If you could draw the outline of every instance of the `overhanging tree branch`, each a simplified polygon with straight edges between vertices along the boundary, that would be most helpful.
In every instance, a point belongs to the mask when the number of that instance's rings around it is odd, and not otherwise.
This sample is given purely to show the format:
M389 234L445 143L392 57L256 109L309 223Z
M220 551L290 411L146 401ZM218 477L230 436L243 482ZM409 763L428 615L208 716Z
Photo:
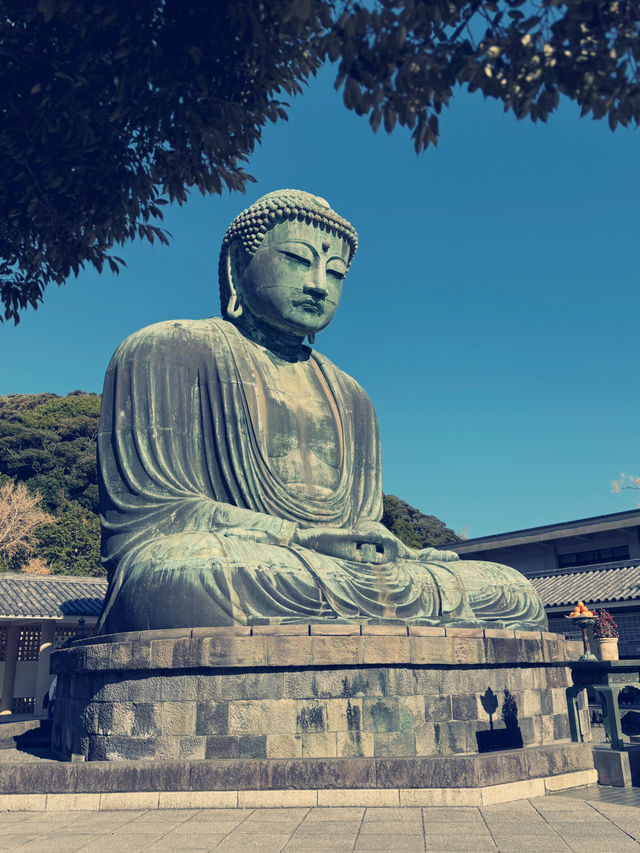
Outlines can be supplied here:
M640 114L640 4L634 0L542 0L533 16L526 0L380 0L366 7L350 0L137 0L30 0L5 0L0 14L0 289L5 319L16 322L27 307L37 308L49 283L60 284L88 264L101 271L106 262L115 273L124 261L110 252L135 237L166 242L167 234L160 227L162 202L185 203L190 188L213 194L244 188L253 178L243 169L266 124L287 118L285 97L296 94L327 60L337 63L337 87L343 89L344 105L390 132L398 124L409 128L417 153L438 142L440 115L460 85L499 100L519 118L546 121L564 95L578 102L584 115L607 119L611 127L637 125Z

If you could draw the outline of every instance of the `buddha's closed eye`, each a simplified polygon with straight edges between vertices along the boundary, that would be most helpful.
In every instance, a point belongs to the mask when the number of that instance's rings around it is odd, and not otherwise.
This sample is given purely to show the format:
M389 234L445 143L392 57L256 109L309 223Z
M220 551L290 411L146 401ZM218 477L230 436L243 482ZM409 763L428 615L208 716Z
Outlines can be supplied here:
M278 251L289 260L295 263L303 264L306 267L311 267L311 260L307 258L292 252L283 250Z

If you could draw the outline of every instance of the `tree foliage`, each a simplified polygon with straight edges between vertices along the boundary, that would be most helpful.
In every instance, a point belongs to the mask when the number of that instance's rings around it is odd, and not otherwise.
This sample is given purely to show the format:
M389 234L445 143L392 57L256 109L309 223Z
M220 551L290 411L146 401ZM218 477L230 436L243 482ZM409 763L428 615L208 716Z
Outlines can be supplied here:
M20 548L0 560L0 568L16 570L21 569L34 557L49 566L55 573L72 574L103 574L99 556L99 539L98 500L95 444L100 406L100 396L76 391L65 397L49 394L0 396L0 475L17 482L17 486L32 496L41 495L43 503L50 515L43 515L36 529L37 540L31 549Z
M640 477L633 475L628 475L622 472L619 480L613 480L611 484L611 491L614 493L619 493L624 490L640 490Z
M106 264L116 273L124 262L112 249L134 238L168 241L161 224L163 203L185 201L190 187L207 194L243 188L250 177L242 168L268 122L286 118L286 103L325 62L335 62L345 105L390 132L397 123L410 129L416 152L439 140L439 116L460 85L500 100L519 117L545 121L565 94L596 118L608 117L610 126L637 124L640 111L640 11L636 0L542 0L536 7L525 0L379 0L363 5L350 0L99 0L5 0L0 15L0 212L0 286L5 318L18 322L21 310L38 305L48 284L59 284L88 264L101 271Z
M446 526L441 520L434 516L424 514L403 500L393 495L384 495L384 512L381 520L383 524L409 547L418 549L429 547L440 548L453 543L461 541L454 531Z
M40 507L41 499L39 494L30 492L24 483L7 480L0 488L0 559L8 563L19 551L27 557L31 556L39 540L37 533L42 524L54 522L53 518Z

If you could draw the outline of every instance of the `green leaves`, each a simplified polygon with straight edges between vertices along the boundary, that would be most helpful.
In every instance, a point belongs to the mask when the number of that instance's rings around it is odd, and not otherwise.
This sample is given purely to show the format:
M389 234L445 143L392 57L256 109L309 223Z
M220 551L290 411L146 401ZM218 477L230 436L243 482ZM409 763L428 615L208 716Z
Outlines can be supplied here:
M595 118L607 117L610 128L637 123L640 116L640 8L637 3L588 0L582 3L543 0L533 15L525 15L531 6L523 0L491 2L476 0L452 0L446 3L416 3L411 0L378 0L373 11L349 2L329 32L318 40L323 57L338 62L337 87L344 86L344 103L359 114L368 114L371 126L376 131L382 122L389 133L397 123L410 128L417 153L438 142L439 126L436 117L448 103L457 84L500 100L519 118L546 121L563 95L571 98Z
M317 0L302 4L282 1L191 0L187 5L177 0L102 0L98 5L88 0L43 0L32 5L6 0L0 20L0 166L3 176L0 199L0 289L5 319L17 322L25 309L38 307L49 284L60 284L87 266L117 272L124 262L114 247L136 238L167 245L170 235L161 227L159 202L185 202L192 186L207 194L242 189L251 178L242 166L259 141L264 124L286 118L286 106L276 94L294 92L321 64L310 45L327 5Z
M459 537L440 520L434 516L424 514L401 499L393 495L384 495L384 512L381 521L387 528L409 547L418 549L428 547L438 548L459 541Z
M24 549L11 561L0 563L0 570L19 570L32 554L49 565L54 572L66 574L104 574L99 558L100 538L96 461L96 441L101 398L95 394L73 392L65 397L47 394L0 397L0 486L4 478L14 478L21 487L26 486L31 495L41 494L44 507L55 517L37 528L37 541L31 551Z
M38 307L49 284L59 284L88 265L117 272L125 261L111 251L133 238L168 243L169 235L160 226L160 202L185 202L190 188L213 194L242 189L253 179L243 168L267 123L287 119L287 104L279 98L300 93L304 83L326 60L337 63L336 80L347 108L367 118L373 130L407 127L417 153L439 142L439 117L459 85L499 100L518 117L545 122L565 95L578 103L584 115L607 119L610 127L637 125L640 115L640 4L626 0L542 0L535 8L525 0L382 0L367 4L326 0L149 0L39 0L37 4L6 0L0 22L0 289L5 319L18 322L22 310Z

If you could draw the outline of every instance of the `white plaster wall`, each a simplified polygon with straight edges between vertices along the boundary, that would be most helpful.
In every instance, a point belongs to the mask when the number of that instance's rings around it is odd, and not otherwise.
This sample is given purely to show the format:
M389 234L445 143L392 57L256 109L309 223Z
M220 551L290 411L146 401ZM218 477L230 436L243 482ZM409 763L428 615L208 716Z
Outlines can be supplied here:
M16 668L13 694L15 698L35 696L38 672L38 661L17 661Z

